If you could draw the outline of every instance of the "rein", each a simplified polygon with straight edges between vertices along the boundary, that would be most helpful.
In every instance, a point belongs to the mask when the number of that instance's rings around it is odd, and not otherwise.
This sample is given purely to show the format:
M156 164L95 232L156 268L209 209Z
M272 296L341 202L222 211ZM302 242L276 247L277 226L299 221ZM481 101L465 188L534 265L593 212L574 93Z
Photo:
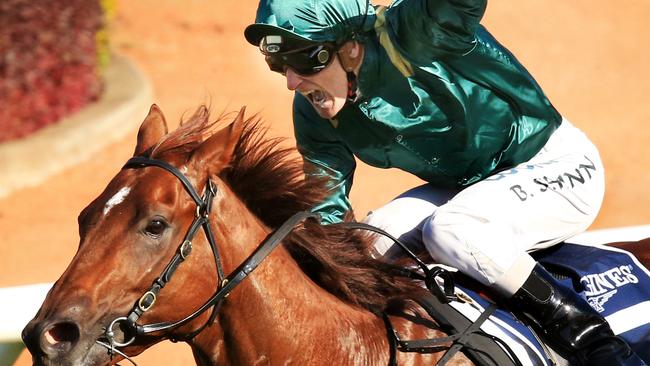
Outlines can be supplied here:
M170 330L181 326L193 320L212 307L212 313L208 321L196 331L184 338L190 339L214 322L222 302L234 288L253 272L259 265L280 243L295 227L308 218L319 219L318 213L306 212L299 212L295 214L276 230L241 264L229 275L225 277L219 252L209 222L213 199L216 194L216 187L209 179L202 199L190 182L178 169L163 161L144 157L135 157L128 160L122 169L152 166L161 168L169 172L178 178L197 205L196 215L176 253L159 277L154 280L150 288L141 296L127 316L119 317L113 320L105 330L103 335L108 344L97 339L96 343L108 349L111 357L115 354L119 354L135 365L136 363L116 348L128 346L133 343L137 337L152 333ZM141 325L137 324L137 320L155 304L158 293L171 279L179 265L192 253L192 239L202 227L212 250L216 265L219 284L217 290L204 304L191 314L180 320L173 322L166 322ZM116 340L113 328L122 323L126 328L131 337L121 342Z

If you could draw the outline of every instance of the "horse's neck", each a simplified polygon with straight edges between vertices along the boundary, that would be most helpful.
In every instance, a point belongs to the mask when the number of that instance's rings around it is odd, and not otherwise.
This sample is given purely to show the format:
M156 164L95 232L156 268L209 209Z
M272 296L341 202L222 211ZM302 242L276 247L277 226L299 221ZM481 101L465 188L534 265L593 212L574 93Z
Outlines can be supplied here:
M224 303L219 316L219 327L198 336L194 345L207 355L215 355L211 362L221 364L253 364L263 360L291 361L297 364L309 364L318 359L336 360L340 364L357 364L363 359L365 364L374 357L379 365L387 362L388 352L385 329L381 319L364 310L350 306L316 285L306 276L284 248L279 247L245 280L232 292ZM221 216L220 221L232 224L246 222L245 228L231 226L223 230L230 230L237 242L232 242L224 251L226 271L231 271L249 255L267 235L268 231L243 206L236 211L231 207L223 211L233 213L233 218ZM246 234L234 233L238 230L245 230Z
M358 364L353 357L362 357L354 351L359 347L380 356L380 349L385 343L385 331L380 320L371 314L349 306L315 285L305 276L283 249L268 259L264 266L244 284L237 294L233 293L228 305L224 307L221 322L227 341L226 349L229 353L229 358L237 364L252 364L261 359L266 358L277 360L292 360L298 364L314 364L309 360L324 359L333 359L343 365L348 358L350 364Z

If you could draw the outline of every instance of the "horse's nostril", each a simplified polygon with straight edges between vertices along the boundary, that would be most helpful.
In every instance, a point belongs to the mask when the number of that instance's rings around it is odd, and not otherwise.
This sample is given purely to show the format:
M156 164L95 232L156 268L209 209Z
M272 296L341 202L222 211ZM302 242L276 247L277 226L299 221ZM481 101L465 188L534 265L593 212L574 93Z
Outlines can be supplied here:
M68 322L60 322L52 325L45 330L42 335L41 344L44 352L51 355L55 353L58 354L69 352L74 346L80 338L80 334L79 329L76 324Z

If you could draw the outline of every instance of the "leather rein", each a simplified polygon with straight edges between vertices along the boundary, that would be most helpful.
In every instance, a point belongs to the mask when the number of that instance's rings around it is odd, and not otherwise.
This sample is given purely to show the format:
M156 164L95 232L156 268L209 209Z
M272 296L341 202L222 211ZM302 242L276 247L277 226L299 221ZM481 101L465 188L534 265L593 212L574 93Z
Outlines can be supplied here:
M212 307L212 313L207 322L197 330L182 338L191 339L208 326L214 322L223 301L233 289L254 271L258 266L280 243L295 227L308 218L319 219L318 213L306 212L298 212L291 217L260 244L254 252L229 275L225 276L221 259L210 225L209 218L211 212L213 199L216 194L216 186L208 179L203 197L198 194L187 177L172 165L160 160L143 157L133 157L124 165L122 169L141 168L151 166L162 168L177 177L197 205L195 217L176 253L162 272L160 276L155 279L149 289L140 297L127 316L115 318L104 331L103 337L108 343L99 340L95 342L108 349L111 357L115 354L119 354L135 365L135 362L117 348L131 345L138 337L153 333L171 330L184 325L198 317ZM138 319L155 304L159 292L170 281L178 266L188 258L192 251L192 241L201 227L209 243L215 260L219 284L214 294L201 306L191 314L180 320L173 322L165 322L142 325L137 324ZM130 338L120 341L116 340L114 330L120 323L125 327ZM171 341L178 341L182 339L172 338Z

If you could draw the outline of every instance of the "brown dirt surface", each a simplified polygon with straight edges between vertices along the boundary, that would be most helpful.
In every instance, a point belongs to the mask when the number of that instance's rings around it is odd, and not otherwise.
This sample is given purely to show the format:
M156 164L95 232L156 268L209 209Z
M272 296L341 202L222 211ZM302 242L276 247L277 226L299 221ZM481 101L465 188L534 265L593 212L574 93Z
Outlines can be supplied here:
M515 54L537 79L560 112L586 132L599 147L607 170L607 192L604 206L593 228L650 224L650 195L646 193L650 183L650 110L646 99L650 94L649 53L643 39L650 29L645 14L650 13L650 2L596 2L585 0L564 1L554 0L544 1L523 0L515 2L491 2L483 23ZM141 67L153 83L156 102L172 123L189 114L201 103L210 104L214 113L236 110L247 104L249 113L258 113L271 127L272 134L291 138L291 93L286 90L283 78L268 71L257 49L247 44L242 36L244 27L254 19L256 1L188 1L118 0L117 14L111 27L113 48L129 57ZM99 194L133 152L136 130L131 135L73 168L61 172L37 187L23 189L0 201L0 287L56 280L74 254L78 243L76 218L81 209ZM359 216L420 182L414 178L394 170L386 171L359 165L351 200ZM140 365L193 365L191 353L185 345L166 342L136 358ZM32 364L24 352L16 365Z

